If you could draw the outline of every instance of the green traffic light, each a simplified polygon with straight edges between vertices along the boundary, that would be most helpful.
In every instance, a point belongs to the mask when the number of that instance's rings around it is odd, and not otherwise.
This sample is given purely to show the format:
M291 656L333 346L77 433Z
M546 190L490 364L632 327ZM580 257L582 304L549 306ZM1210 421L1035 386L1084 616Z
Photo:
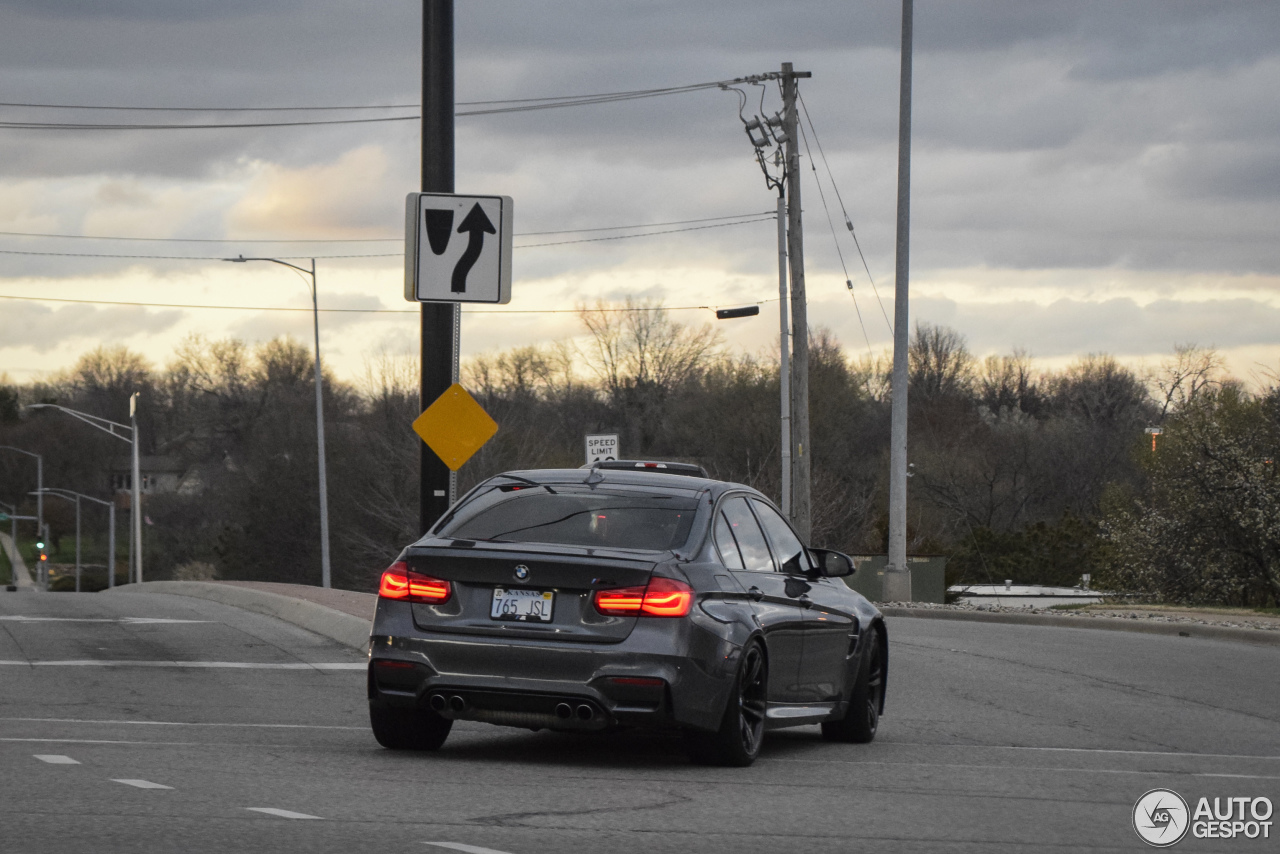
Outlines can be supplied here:
M36 542L36 547L39 549L43 549L45 546L44 542L40 541Z

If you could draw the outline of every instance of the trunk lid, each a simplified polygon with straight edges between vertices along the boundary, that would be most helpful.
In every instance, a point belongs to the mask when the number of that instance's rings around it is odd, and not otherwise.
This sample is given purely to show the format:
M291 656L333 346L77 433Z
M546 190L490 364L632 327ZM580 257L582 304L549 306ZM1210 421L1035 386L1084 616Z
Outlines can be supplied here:
M593 603L596 590L646 585L656 565L671 558L670 553L652 553L558 545L544 550L527 543L496 543L441 539L419 542L402 555L411 570L451 582L453 589L450 599L441 605L416 603L412 607L415 624L423 630L460 634L592 643L616 643L627 639L638 617L600 614ZM537 598L536 594L552 594L544 600L550 611L550 620L494 616L495 603L511 599L511 595L495 596L495 591L524 591L513 596Z

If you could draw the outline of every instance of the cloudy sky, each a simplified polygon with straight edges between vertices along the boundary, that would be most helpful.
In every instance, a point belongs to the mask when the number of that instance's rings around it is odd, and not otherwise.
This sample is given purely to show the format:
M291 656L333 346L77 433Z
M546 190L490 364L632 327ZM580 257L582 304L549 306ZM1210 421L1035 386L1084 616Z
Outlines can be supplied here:
M248 108L413 105L419 101L421 5L409 0L229 0L202 4L137 0L0 1L0 217L0 372L22 381L68 365L90 346L123 343L162 364L182 336L310 336L310 313L260 310L309 306L305 283L281 266L223 264L225 255L318 256L321 308L383 309L322 315L325 356L340 375L354 376L372 353L416 350L417 319L403 299L403 199L418 186L418 124L410 121L292 127L149 130L31 128L29 124L209 124L408 115L417 110L249 112ZM980 355L1022 347L1050 366L1093 351L1151 363L1187 341L1220 347L1239 374L1280 366L1280 3L1215 0L916 0L911 317L954 326ZM804 198L810 319L833 330L851 353L880 352L890 343L894 261L899 9L893 0L706 3L460 0L456 9L457 101L472 102L682 86L775 70L786 60L814 74L800 88L827 160L805 158ZM512 304L464 314L463 355L579 334L571 307L582 301L654 298L673 306L728 306L777 299L775 225L756 216L774 207L739 120L737 95L712 89L645 100L457 119L458 192L513 196L517 248ZM734 347L762 353L776 340L776 302L763 302L761 317L719 324ZM675 233L593 242L570 241L643 232L577 230L665 223L646 230ZM870 279L842 222L841 200L858 231ZM239 108L236 112L118 111L106 107ZM707 309L678 311L685 323L713 320ZM759 111L761 90L749 86L748 114ZM777 89L766 90L765 110L778 110ZM851 298L837 246L855 286Z

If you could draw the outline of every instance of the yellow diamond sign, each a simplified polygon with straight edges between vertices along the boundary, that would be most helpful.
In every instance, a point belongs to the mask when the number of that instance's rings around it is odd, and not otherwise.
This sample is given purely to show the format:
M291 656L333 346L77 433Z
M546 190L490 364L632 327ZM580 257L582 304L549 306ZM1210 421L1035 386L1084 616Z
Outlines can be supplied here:
M454 383L413 422L412 428L452 471L456 471L498 431L498 425L462 385Z

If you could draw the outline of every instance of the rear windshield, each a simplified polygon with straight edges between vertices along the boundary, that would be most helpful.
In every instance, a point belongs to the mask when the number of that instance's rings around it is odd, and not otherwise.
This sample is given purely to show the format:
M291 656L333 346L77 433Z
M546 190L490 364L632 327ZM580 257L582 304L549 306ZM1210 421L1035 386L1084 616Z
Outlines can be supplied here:
M679 548L687 541L697 506L696 493L669 493L554 484L554 494L544 488L505 484L482 492L458 510L457 516L440 532L440 536L481 541L520 542L657 551Z

